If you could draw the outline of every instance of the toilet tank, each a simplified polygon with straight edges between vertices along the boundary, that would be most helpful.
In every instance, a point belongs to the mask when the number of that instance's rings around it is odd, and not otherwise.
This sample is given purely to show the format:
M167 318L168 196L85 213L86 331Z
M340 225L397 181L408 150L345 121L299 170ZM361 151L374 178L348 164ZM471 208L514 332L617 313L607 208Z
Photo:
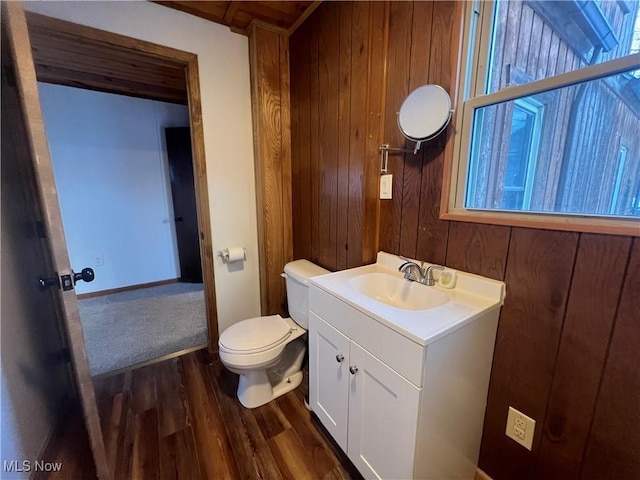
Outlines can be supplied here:
M307 260L302 259L287 263L284 268L286 283L288 306L289 313L292 319L299 325L308 330L308 279L314 276L330 273L331 272Z

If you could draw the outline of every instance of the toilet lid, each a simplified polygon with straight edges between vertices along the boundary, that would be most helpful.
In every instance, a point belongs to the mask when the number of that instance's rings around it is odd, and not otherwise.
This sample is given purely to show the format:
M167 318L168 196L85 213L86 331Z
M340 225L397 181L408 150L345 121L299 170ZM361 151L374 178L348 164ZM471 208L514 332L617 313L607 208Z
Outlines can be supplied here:
M231 326L224 331L220 337L219 341L219 345L226 350L239 353L258 353L276 346L286 340L291 335L291 326L279 315L273 315L271 316L259 317L241 321Z

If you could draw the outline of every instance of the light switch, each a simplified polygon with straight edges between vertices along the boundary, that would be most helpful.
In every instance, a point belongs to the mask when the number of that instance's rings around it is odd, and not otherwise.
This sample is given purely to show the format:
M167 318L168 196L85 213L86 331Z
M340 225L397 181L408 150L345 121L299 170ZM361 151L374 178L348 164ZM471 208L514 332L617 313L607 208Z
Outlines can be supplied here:
M380 177L380 199L392 199L392 174L385 174Z

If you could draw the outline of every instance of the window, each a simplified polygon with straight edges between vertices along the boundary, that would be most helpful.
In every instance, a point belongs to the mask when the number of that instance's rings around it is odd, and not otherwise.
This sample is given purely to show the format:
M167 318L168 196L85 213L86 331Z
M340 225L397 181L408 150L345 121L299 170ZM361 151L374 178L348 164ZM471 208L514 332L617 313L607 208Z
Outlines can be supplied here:
M610 214L621 214L620 210L624 203L623 199L620 194L620 189L625 169L628 149L624 146L621 146L618 155L618 165L614 189L611 201ZM631 208L635 207L632 203Z
M528 1L479 2L469 5L468 40L466 83L460 90L465 97L457 118L459 135L456 146L446 218L507 224L528 224L540 227L592 231L607 231L640 235L638 196L640 189L640 28L640 1Z

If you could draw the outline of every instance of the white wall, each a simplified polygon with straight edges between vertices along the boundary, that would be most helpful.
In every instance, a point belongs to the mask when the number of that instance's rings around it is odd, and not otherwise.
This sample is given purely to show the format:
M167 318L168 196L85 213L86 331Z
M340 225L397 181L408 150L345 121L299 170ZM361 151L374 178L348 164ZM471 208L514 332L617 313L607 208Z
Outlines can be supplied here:
M201 95L214 252L232 246L243 246L247 248L247 259L242 270L231 272L217 257L215 263L217 304L220 331L239 320L259 315L259 279L254 170L252 135L248 38L231 32L227 27L149 2L105 2L99 1L69 2L48 1L44 2L25 2L25 9L42 14L198 54Z
M189 126L189 115L187 106L43 83L39 83L39 92L71 264L76 272L87 266L95 269L96 277L92 283L79 282L76 286L77 293L86 293L176 278L180 275L164 128Z

